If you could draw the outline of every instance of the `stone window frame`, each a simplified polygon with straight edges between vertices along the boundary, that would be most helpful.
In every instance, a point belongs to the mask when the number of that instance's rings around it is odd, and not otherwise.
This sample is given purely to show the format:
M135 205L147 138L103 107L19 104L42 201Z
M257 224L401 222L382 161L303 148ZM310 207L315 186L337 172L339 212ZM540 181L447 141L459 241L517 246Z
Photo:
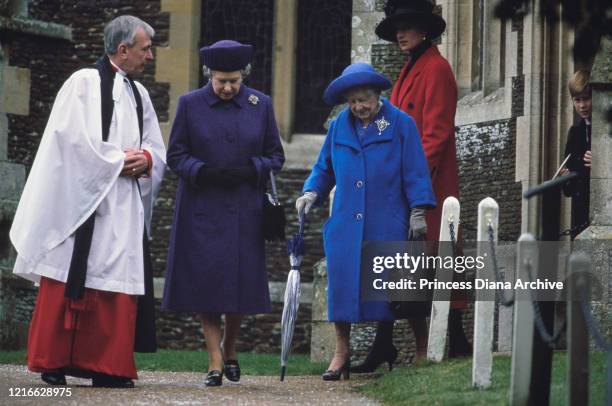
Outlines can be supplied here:
M296 79L297 57L296 58L298 6L297 1L290 1L274 0L274 27L272 71L272 89L271 94L278 128L283 140L290 141L293 135L295 113Z
M295 131L295 115L297 88L296 84L297 76L297 51L298 29L298 7L299 0L274 0L274 24L272 74L272 89L271 94L277 123L282 139L287 142L304 141L300 138L308 139L307 144L315 143L319 147L323 141L317 141L317 137L323 139L326 131L318 133L300 133Z
M512 31L511 22L503 22L493 16L495 0L443 0L436 3L442 10L442 15L447 23L447 29L441 40L440 49L451 65L456 77L459 90L459 97L455 121L458 126L482 122L512 118L512 80L517 74L518 32Z
M319 135L301 135L292 139L295 102L296 60L295 56L297 40L297 1L274 0L274 24L272 78L272 99L277 123L282 139L286 157L285 168L309 169L317 155L324 138ZM197 89L201 73L198 49L201 26L201 14L202 0L188 0L181 2L162 0L162 12L169 13L170 21L168 46L156 48L156 81L170 83L169 96L168 121L159 123L167 144L172 123L174 119L179 96L191 90Z

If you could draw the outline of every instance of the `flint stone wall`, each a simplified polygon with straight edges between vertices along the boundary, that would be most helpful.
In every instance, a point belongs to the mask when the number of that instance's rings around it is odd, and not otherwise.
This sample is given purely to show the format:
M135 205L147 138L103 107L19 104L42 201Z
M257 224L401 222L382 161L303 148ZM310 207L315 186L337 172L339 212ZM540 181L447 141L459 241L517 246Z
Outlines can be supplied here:
M27 35L7 35L11 48L8 65L30 69L31 76L30 116L8 115L8 161L25 165L28 173L37 150L56 95L64 81L78 68L92 64L103 52L103 28L105 23L120 14L136 15L151 24L156 31L154 46L167 46L170 16L160 12L161 1L142 1L112 0L97 2L93 8L91 2L60 0L54 2L35 0L29 2L29 17L42 21L64 24L72 28L73 42ZM163 184L154 216L152 250L155 275L163 278L173 212L177 178L169 171ZM202 348L201 327L190 315L178 315L160 310L158 318L159 343L161 348ZM272 314L255 316L245 319L242 339L238 342L240 351L276 352L279 342L274 334L269 334L280 321L281 306L275 302ZM316 210L309 218L306 239L308 253L302 265L304 283L312 280L312 266L323 254L320 230L327 210ZM280 200L285 204L289 226L288 237L297 229L293 207L307 173L306 171L291 171L280 175L278 181ZM15 318L26 331L34 304L36 289L29 284L16 290L11 282L2 283L2 297L14 296ZM155 61L152 61L139 79L148 90L161 123L168 120L168 84L155 82ZM280 281L285 280L289 267L285 244L279 242L266 245L269 280ZM310 339L310 306L302 304L294 340L296 352L307 352ZM14 340L14 346L25 346L25 333ZM7 273L6 277L12 281L14 277Z

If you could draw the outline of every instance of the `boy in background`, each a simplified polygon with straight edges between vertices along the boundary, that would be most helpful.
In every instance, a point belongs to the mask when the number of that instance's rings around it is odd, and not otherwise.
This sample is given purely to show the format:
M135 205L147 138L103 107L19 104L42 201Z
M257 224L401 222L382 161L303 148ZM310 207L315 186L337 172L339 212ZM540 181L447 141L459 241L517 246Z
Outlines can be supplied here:
M565 168L561 170L562 175L572 172L577 173L577 178L567 184L564 188L564 194L571 199L572 204L571 211L571 237L572 241L579 233L586 229L589 223L590 177L590 172L592 160L591 149L591 124L592 102L592 89L589 81L590 73L579 69L568 82L568 86L576 113L580 116L580 121L569 129L565 152L565 157L571 154Z

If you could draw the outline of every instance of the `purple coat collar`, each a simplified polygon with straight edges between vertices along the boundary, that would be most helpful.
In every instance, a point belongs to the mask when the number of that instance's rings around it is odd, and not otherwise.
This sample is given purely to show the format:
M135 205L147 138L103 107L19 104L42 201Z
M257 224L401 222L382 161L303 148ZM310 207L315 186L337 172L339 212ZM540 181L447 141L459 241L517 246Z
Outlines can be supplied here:
M220 98L214 92L212 85L209 80L209 83L203 87L203 91L204 97L207 102L211 107L226 102ZM248 87L243 84L242 83L240 87L238 94L231 99L230 102L233 102L237 107L242 108L247 103L247 99L250 93Z

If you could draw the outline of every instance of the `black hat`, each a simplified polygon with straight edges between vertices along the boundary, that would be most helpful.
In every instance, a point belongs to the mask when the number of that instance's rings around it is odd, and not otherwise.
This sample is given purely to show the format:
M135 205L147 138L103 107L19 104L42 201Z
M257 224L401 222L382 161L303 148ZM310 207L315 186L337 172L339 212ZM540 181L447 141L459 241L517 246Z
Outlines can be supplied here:
M388 0L384 8L385 13L385 17L376 27L375 32L380 38L392 42L396 42L396 24L403 21L412 22L416 22L419 28L425 29L428 37L433 38L439 37L446 28L446 23L442 17L433 13L434 4L427 0Z

